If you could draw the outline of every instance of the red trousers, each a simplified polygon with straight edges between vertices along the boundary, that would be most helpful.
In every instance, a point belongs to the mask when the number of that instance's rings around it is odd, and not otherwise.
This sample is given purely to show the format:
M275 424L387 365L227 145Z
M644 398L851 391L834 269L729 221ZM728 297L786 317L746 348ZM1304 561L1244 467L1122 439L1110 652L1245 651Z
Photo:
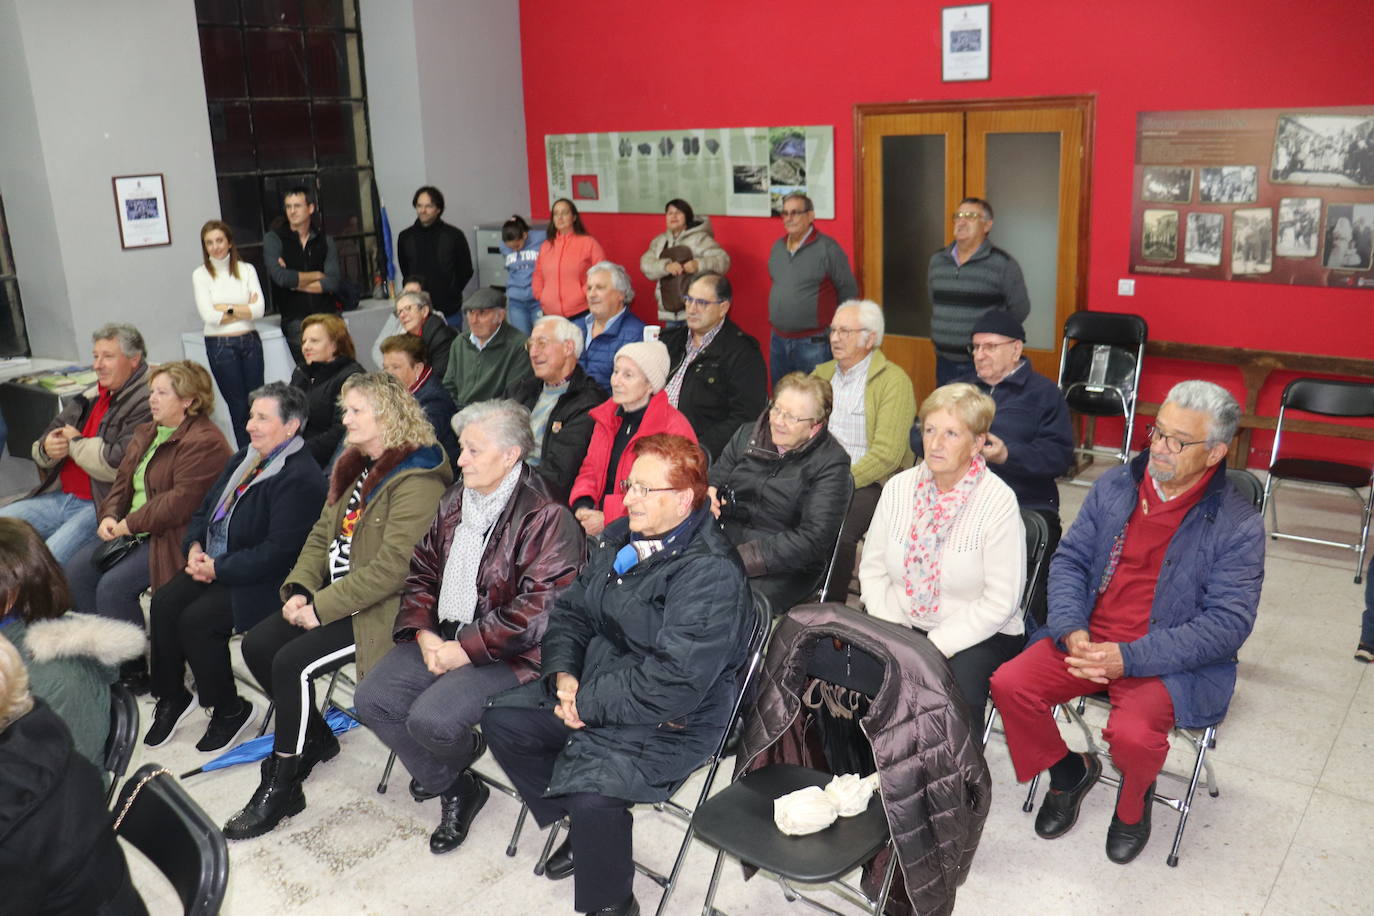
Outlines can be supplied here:
M1099 685L1071 674L1064 661L1067 655L1046 637L1000 667L991 678L990 692L1002 720L1017 779L1023 783L1065 756L1069 752L1051 712L1058 704L1104 689ZM1123 783L1116 815L1126 823L1137 823L1143 813L1145 793L1164 765L1169 750L1168 735L1174 721L1172 702L1161 680L1157 677L1123 678L1106 685L1112 708L1103 734Z

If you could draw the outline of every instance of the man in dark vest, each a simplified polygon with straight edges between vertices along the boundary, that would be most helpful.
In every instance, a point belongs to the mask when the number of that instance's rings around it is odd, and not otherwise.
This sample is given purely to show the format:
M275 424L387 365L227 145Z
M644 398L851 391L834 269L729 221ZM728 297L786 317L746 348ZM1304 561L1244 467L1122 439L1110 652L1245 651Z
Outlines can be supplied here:
M313 218L316 208L305 187L297 186L286 191L283 197L286 224L273 227L264 235L263 258L271 279L272 300L281 318L282 331L297 363L304 364L300 349L301 322L311 314L336 312L332 294L338 290L341 277L336 246L332 240L313 227Z
M420 274L426 278L426 290L432 297L434 306L451 325L461 326L463 292L474 272L469 246L464 231L440 219L445 209L444 194L437 188L426 184L416 191L412 202L418 218L414 224L400 232L397 241L397 257L403 275Z

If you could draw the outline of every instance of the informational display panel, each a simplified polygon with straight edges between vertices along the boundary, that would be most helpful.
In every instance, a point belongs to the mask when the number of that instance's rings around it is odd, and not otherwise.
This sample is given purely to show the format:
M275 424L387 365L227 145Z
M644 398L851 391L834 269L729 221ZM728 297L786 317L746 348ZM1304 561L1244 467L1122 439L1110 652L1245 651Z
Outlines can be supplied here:
M1139 113L1138 120L1130 271L1135 273L1272 283L1374 289L1374 107L1321 108Z
M799 190L812 198L818 218L834 218L833 126L800 126L677 130L545 135L549 199L571 198L583 212L661 213L669 199L684 198L698 214L768 217L779 213L783 196Z

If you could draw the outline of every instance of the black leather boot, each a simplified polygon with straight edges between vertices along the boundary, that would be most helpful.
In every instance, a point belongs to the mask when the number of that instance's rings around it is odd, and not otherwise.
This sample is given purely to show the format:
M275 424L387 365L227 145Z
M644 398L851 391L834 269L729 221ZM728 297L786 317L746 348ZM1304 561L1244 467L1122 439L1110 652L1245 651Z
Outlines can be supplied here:
M468 771L464 771L450 788L440 794L441 808L441 818L438 826L431 836L430 843L431 853L444 854L458 848L466 839L470 824L489 798L490 790L485 783L475 777Z
M339 741L325 722L312 716L308 722L306 736L300 758L297 780L302 783L310 774L316 765L331 760L339 753L340 747Z
M305 808L306 802L299 780L300 756L281 757L272 752L261 764L262 779L247 806L229 819L223 831L226 838L235 840L252 838L271 831L283 818L297 814Z

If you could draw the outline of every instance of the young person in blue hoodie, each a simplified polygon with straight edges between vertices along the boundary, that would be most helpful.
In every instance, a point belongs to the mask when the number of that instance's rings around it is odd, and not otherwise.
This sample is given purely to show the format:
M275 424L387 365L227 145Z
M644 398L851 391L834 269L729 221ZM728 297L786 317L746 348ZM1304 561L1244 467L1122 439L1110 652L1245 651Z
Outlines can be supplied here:
M522 217L514 215L503 224L501 252L504 257L507 276L507 320L528 337L534 325L542 316L540 304L531 287L534 269L540 248L546 237L545 231L540 229L532 230Z

